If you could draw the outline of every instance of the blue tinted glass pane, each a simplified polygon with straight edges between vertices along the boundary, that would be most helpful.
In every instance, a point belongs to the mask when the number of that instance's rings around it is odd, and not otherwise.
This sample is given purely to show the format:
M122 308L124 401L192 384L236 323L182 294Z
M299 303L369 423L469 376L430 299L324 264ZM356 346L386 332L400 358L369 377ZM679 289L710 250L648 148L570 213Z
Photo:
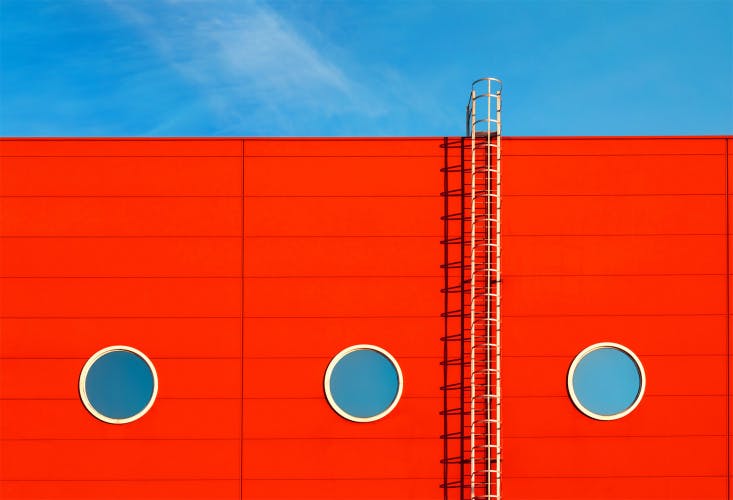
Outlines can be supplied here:
M399 381L397 370L390 360L382 354L376 351L367 349L362 349L351 352L338 361L333 370L330 381L330 387L332 396L337 405L345 412L355 417L366 418L373 417L388 409L398 395Z
M152 372L147 363L137 355L128 351L110 351L94 362L89 371L85 383L87 396L94 409L108 418L121 419L132 417L144 409L152 397L154 381Z
M615 348L606 347L594 350L584 356L577 366L572 379L573 388L578 399L583 406L592 412L604 416L608 416L623 412L633 404L639 394L641 386L641 378L639 370L634 360L623 351Z

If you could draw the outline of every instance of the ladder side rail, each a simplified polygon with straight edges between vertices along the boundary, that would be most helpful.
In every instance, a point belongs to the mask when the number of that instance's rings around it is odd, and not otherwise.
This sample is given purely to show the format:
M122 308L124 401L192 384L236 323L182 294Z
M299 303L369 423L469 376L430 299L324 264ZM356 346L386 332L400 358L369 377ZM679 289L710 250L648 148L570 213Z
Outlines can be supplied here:
M475 445L476 435L475 431L476 401L475 367L476 363L475 345L476 337L475 326L476 304L476 277L475 273L476 261L476 200L475 196L476 188L476 129L475 125L476 111L476 92L472 89L470 102L471 106L471 210L470 263L470 353L470 461L470 477L471 499L475 498L476 492L476 456Z
M495 254L496 292L494 316L495 320L494 327L495 356L496 382L495 392L496 396L495 405L496 433L495 443L496 447L495 481L496 487L496 499L500 500L501 488L501 467L502 463L501 456L501 288L502 284L501 275L501 157L501 143L502 133L501 110L502 106L501 87L496 91L496 147L495 151L496 179L496 208L495 212L496 224L496 247Z

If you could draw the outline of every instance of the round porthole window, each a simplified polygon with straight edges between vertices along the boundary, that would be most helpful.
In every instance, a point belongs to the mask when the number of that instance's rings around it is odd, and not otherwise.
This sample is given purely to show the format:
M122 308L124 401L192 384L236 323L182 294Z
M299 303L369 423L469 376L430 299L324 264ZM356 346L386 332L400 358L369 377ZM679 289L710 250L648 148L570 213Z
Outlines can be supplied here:
M96 352L85 364L80 375L79 390L83 404L92 415L106 423L121 424L131 422L140 418L151 409L157 395L158 381L156 370L150 359L137 349L125 346L111 346Z
M624 417L636 408L643 396L646 383L644 369L638 357L626 347L615 343L605 342L589 346L577 355L571 365L568 374L568 390L571 398L576 407L587 416L600 420L612 420Z
M340 416L355 422L371 422L382 418L391 412L399 402L403 388L403 379L400 367L394 357L382 348L373 345L361 344L344 349L333 358L326 371L324 382L325 394L330 405Z

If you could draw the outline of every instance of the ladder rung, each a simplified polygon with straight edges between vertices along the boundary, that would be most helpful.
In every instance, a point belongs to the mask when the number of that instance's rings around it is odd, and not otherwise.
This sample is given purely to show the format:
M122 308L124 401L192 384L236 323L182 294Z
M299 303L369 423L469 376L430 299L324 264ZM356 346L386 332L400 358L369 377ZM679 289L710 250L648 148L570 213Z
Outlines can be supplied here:
M497 94L493 94L489 92L490 93L478 94L477 94L473 96L473 100L484 97L498 97L498 95Z
M472 371L472 375L479 375L494 374L498 373L498 370L494 368L491 368L487 369L477 370L473 372Z
M492 400L492 401L498 397L494 394L481 394L483 395L474 396L472 399L474 402L488 400ZM490 389L485 386L483 386L474 384L475 387L484 390L488 390Z
M486 394L485 395L481 395L475 396L471 398L470 397L471 401L486 399L496 399L497 397L496 395Z
M480 469L475 471L476 474L482 474L498 472L494 469L488 468L486 469ZM487 463L491 464L497 462L494 460L492 460L488 462Z
M477 469L470 474L474 475L484 474L487 472L499 472L495 469L488 468L486 469ZM491 464L496 464L498 460L494 459L476 458L475 461L482 463ZM485 482L481 481L475 481L476 484L486 484Z
M487 423L498 424L499 422L498 420L494 419L484 419L482 420L474 421L474 423L487 424ZM477 434L478 436L483 437L487 437L487 435L485 434Z
M479 445L475 445L471 448L474 450L481 449L498 449L500 445L494 444L483 444Z

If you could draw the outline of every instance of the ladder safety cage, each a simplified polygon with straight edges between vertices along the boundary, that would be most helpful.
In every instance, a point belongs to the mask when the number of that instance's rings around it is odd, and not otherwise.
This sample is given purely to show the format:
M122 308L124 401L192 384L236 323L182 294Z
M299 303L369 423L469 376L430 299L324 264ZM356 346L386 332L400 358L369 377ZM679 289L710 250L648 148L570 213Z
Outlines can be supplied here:
M483 78L473 82L466 114L466 130L471 142L470 199L470 268L466 269L470 283L470 316L468 324L470 339L470 500L499 500L501 496L501 394L500 390L501 374L500 364L501 250L501 81L495 78Z

